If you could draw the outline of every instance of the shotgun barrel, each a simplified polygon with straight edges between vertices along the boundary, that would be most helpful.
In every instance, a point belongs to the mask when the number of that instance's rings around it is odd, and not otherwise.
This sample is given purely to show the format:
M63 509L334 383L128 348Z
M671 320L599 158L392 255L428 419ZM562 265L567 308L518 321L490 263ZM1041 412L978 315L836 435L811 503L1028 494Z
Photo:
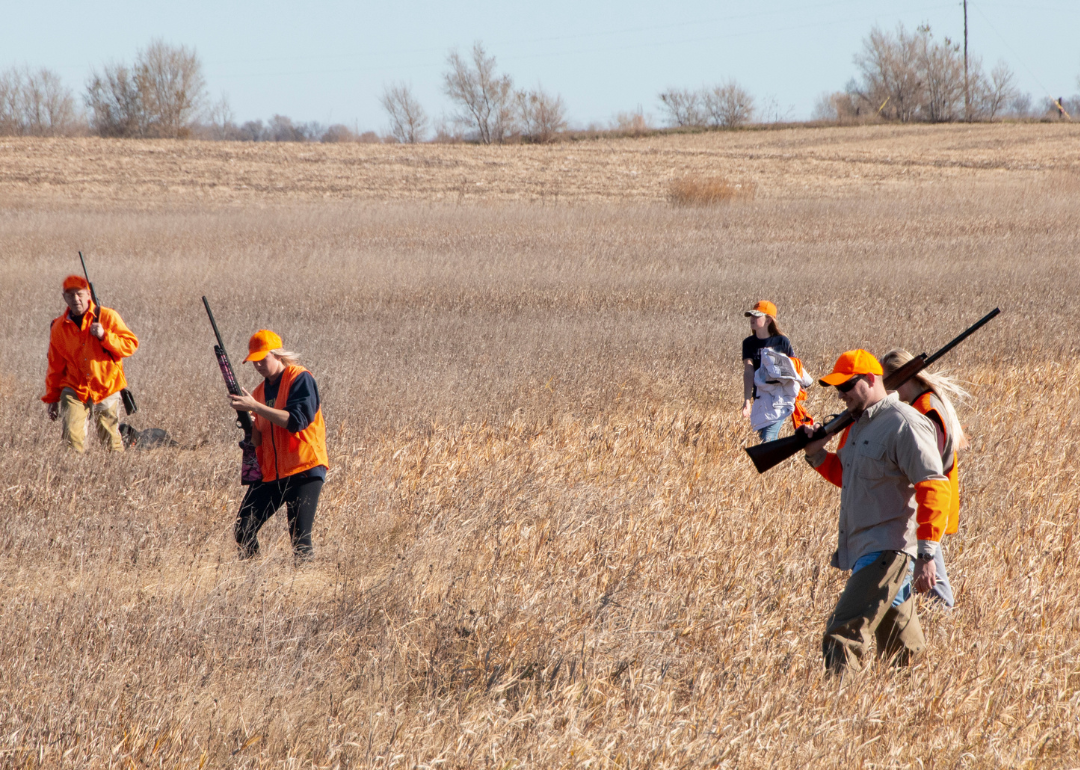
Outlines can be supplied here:
M759 473L763 473L800 451L812 442L838 433L854 422L854 417L846 410L821 426L811 435L807 435L805 431L797 429L793 435L745 448L746 451ZM1000 313L1000 309L997 307L929 357L925 353L918 355L883 380L887 390L895 390L928 366L941 358Z

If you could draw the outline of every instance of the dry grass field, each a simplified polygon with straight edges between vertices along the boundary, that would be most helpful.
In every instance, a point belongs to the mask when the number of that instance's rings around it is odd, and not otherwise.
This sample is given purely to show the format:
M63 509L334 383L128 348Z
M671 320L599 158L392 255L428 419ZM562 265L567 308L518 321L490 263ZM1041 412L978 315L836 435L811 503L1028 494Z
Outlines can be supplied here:
M1080 466L1075 443L1080 431L1080 129L1066 125L822 129L694 135L535 147L284 146L146 142L0 140L0 568L0 767L619 767L1080 767ZM839 495L798 459L759 477L741 450L754 438L740 416L742 309L763 296L778 303L784 328L815 375L846 348L933 350L996 305L1004 313L944 363L975 395L960 413L974 444L962 458L962 529L945 541L959 607L951 613L920 607L930 649L906 671L879 665L841 681L824 675L819 635L845 578L829 568ZM209 296L235 362L255 328L275 328L314 372L322 394L332 466L316 518L314 562L295 567L280 516L266 524L259 560L237 562L230 529L240 498L239 453L199 296ZM181 446L110 456L95 447L81 458L64 451L40 401L49 320L62 311L58 282L75 268L82 248L103 302L119 309L142 343L126 370L142 406L132 425L168 428ZM672 206L670 182L696 174L726 177L757 192L717 206ZM836 400L814 388L810 406L817 416L840 410Z

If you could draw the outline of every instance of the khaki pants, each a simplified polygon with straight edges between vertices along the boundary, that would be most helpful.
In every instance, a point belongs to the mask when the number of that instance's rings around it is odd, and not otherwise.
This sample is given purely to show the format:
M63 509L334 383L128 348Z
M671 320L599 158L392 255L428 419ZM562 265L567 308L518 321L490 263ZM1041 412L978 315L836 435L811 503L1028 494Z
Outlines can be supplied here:
M898 551L885 551L876 561L851 575L828 622L823 638L822 648L826 667L836 673L861 670L871 643L871 634L876 638L879 656L892 660L896 665L907 665L911 656L925 649L925 642L914 606L914 596L896 608L891 605L906 578L910 556Z
M66 443L78 452L84 452L88 425L92 418L96 424L98 437L104 446L111 451L124 451L123 441L119 432L119 408L121 401L120 392L115 393L97 404L85 404L79 401L75 391L65 387L60 394L60 413L63 429L63 438Z

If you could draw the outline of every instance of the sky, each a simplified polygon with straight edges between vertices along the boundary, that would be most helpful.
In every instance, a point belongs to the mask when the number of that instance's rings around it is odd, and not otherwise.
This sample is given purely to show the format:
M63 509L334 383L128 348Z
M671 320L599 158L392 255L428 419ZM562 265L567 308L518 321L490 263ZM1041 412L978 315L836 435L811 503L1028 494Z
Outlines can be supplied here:
M551 0L530 4L491 0L347 2L336 0L238 2L195 0L179 3L54 1L48 3L7 0L0 30L0 69L24 65L51 68L80 96L92 68L111 62L132 62L138 50L156 38L197 50L212 101L226 97L237 123L282 114L300 122L341 123L355 129L384 131L388 125L378 99L387 84L404 81L434 119L453 111L441 88L447 54L455 48L464 54L479 40L518 87L537 87L563 96L572 126L607 125L616 113L640 109L658 125L664 124L658 93L670 87L695 88L734 79L755 97L761 119L808 120L821 93L841 90L856 73L853 57L874 24L891 31L900 22L910 29L928 22L935 37L963 41L963 8L961 0L774 0L770 3L691 0L592 2L588 0ZM1002 58L1015 73L1017 85L1039 103L1047 96L1067 96L1080 92L1080 3L1075 0L969 0L969 54L981 57L986 71Z

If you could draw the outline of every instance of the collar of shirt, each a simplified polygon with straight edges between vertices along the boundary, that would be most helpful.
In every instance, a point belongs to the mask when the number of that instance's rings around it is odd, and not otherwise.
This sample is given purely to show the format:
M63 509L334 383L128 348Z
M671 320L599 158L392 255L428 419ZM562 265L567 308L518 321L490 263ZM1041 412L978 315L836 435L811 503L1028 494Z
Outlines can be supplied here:
M877 402L865 410L858 420L859 423L869 423L888 405L896 403L900 397L894 392L888 394L885 398Z

